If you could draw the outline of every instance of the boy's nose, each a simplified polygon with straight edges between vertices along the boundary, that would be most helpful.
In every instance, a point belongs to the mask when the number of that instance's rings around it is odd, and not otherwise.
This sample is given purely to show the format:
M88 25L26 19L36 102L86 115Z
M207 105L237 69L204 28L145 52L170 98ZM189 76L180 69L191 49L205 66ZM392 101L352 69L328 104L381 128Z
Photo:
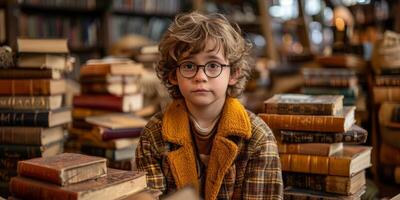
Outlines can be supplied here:
M197 72L194 78L194 80L199 81L203 81L207 80L208 77L207 76L205 73L204 67L200 67Z

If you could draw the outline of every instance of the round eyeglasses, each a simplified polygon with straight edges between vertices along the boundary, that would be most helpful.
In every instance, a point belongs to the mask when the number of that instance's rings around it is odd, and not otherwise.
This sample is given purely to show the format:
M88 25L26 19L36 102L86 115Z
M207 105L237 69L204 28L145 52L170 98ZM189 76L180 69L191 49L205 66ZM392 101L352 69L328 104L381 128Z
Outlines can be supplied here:
M229 67L229 65L223 64L221 64L217 62L209 62L204 65L198 65L194 63L190 62L183 62L179 66L178 65L179 71L184 78L191 78L195 77L200 67L203 67L203 71L206 75L206 76L210 78L214 78L218 77L221 73L223 69L223 67Z

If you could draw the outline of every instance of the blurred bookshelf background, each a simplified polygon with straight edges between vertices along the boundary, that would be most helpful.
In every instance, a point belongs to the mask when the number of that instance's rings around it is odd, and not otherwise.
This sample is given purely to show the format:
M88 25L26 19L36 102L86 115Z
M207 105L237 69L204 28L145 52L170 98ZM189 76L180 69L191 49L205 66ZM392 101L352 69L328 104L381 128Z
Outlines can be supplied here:
M400 53L400 1L377 0L173 0L0 0L0 46L10 46L12 51L0 53L12 55L15 62L8 66L1 64L0 79L9 80L26 79L33 80L41 76L21 76L9 71L10 65L22 65L22 58L28 53L37 55L40 50L22 51L20 39L64 39L68 49L61 52L61 60L71 66L55 70L53 66L46 70L54 75L41 77L65 81L65 91L40 95L62 96L62 106L71 110L70 124L58 127L46 126L59 132L65 127L63 152L77 152L105 157L109 160L108 166L125 170L133 168L132 161L138 138L146 120L164 107L170 99L154 73L154 67L158 59L157 44L176 14L196 10L206 13L221 13L242 29L243 36L253 44L252 55L254 59L252 77L240 99L248 109L257 114L264 112L264 101L276 94L297 93L313 95L324 94L344 95L343 105L356 107L355 114L356 124L369 132L365 146L372 146L372 167L366 170L367 188L361 199L391 198L400 193ZM17 173L11 170L13 162L2 156L0 160L0 187L7 188L9 179ZM15 94L0 93L3 97L1 110L18 110L5 101ZM22 143L0 138L0 150ZM41 53L60 55L54 48L49 47ZM9 189L2 189L0 195L6 197ZM2 124L2 133L12 126ZM54 71L63 74L56 77ZM114 125L108 122L112 117Z

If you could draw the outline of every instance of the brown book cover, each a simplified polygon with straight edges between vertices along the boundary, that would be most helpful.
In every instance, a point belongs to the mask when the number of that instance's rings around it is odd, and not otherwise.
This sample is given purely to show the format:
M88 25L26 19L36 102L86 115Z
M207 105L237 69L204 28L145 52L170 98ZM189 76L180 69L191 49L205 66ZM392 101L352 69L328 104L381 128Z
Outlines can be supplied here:
M347 195L335 194L323 192L321 192L313 190L303 189L291 187L287 187L284 191L284 199L287 200L361 200L362 195L366 192L366 187L361 188L361 189L354 194L352 195Z
M67 123L71 121L71 111L66 108L62 108L55 110L43 110L45 111L37 110L26 110L22 111L18 110L19 111L13 110L0 110L0 126L23 126L46 127L52 127L60 125Z
M374 103L378 104L387 101L396 102L400 101L400 87L392 86L385 86L387 87L379 86L374 86L373 89Z
M80 75L82 80L82 77L90 76L111 75L141 75L143 71L143 64L136 63L130 62L126 62L128 63L101 63L87 64L80 68Z
M16 127L12 127L0 126L0 144L11 144L34 145L40 145L45 146L54 142L62 140L64 137L63 127L59 126L50 128L34 127L24 127L20 126Z
M380 147L380 156L379 156L381 163L391 165L400 165L400 149L384 143L382 143Z
M135 146L137 146L139 142L139 138L122 138L106 141L104 141L98 138L99 137L92 133L88 133L90 134L84 134L80 136L80 140L82 145L90 146L108 149L120 149L127 148Z
M79 119L83 120L87 117L91 116L95 116L107 114L112 113L112 111L102 110L98 109L94 109L79 107L74 107L72 110L72 115L73 119Z
M69 52L67 44L67 39L24 39L18 38L17 40L17 44L18 52L21 53L55 53L66 54Z
M324 192L346 195L353 195L362 188L363 188L366 183L365 171L362 171L351 177L334 176L324 175L309 174L288 172L283 173L283 179L285 187L293 187L305 189L309 189Z
M49 69L41 69L13 68L9 68L7 69L0 69L0 79L51 79L61 79L62 75L61 71L57 70Z
M354 68L363 68L367 66L367 65L366 61L361 58L360 56L349 54L336 54L338 55L322 56L318 56L316 59L317 62L323 66L328 67L335 67Z
M280 154L282 166L282 171L296 172L305 173L318 174L340 176L344 176L349 177L371 166L371 147L363 146L344 146L342 151L337 152L331 156L315 156L311 155L291 154Z
M267 124L271 129L282 130L288 130L309 131L332 132L345 132L349 130L354 123L355 107L353 106L345 106L342 111L342 112L337 115L327 116L329 115L292 115L274 114L270 114L262 113L258 114Z
M108 114L97 116L87 117L86 120L87 122L97 126L113 129L118 129L137 128L142 128L146 125L148 121L140 117L134 116L133 114L115 113L113 114Z
M37 180L27 178L20 176L12 178L10 182L10 190L13 196L24 199L32 199L77 200L103 200L118 199L140 191L147 187L145 173L134 171L125 171L113 169L107 169L108 172L106 176L62 187L57 185L39 181Z
M400 75L378 75L380 76L375 76L375 85L378 86L400 86Z
M316 155L319 156L329 156L343 149L343 143L330 143L332 144L324 143L312 143L292 144L286 144L278 143L278 147L279 153L294 154Z
M63 99L61 95L56 95L54 96L0 96L0 109L15 110L52 110L56 109L61 108Z
M17 158L21 160L23 160L38 157L46 157L53 156L59 154L63 152L63 141L61 140L62 141L57 141L52 143L45 146L33 145L27 145L5 144L0 144L0 158Z
M356 76L352 77L338 77L340 76L332 77L324 77L319 76L317 77L304 77L304 85L307 87L325 87L344 88L353 88L357 86L358 80Z
M53 95L62 94L66 92L66 84L65 80L40 79L2 79L0 82L0 95L35 95L33 96L40 95L38 96L45 95Z
M76 107L82 107L94 109L100 109L121 112L130 112L140 110L143 106L143 94L137 93L138 94L120 96L104 95L81 95L73 97L73 105Z
M140 92L140 88L138 84L136 83L129 83L131 84L118 83L106 84L102 83L83 83L85 84L81 84L81 92L84 94L108 94L113 95L120 96L128 94L134 94Z
M81 182L83 181L100 177L107 173L106 160L105 158L72 153L64 153L59 155L43 158L36 158L28 160L20 161L18 164L18 175L28 177L35 179L53 183L63 186Z
M69 61L66 55L48 54L21 54L18 56L17 67L24 68L28 68L49 69L55 69L64 71L68 71L70 69L68 69L71 64L68 63Z
M139 76L129 75L113 75L105 74L107 75L91 76L85 76L83 77L79 80L81 84L101 83L105 84L120 83L120 84L125 83L136 83L138 82L140 77Z
M265 113L272 114L278 114L301 115L335 115L340 112L343 108L343 96L339 95L314 95L292 94L277 94L264 102L265 108Z

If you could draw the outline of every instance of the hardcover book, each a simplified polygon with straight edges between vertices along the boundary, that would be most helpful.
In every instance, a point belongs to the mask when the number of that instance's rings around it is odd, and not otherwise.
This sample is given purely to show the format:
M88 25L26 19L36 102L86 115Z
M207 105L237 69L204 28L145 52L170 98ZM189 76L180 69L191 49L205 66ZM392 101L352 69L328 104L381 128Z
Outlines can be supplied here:
M143 106L143 94L137 93L138 94L120 96L104 95L81 95L73 97L73 103L74 107L84 107L94 109L100 109L121 112L130 112L140 110Z
M113 129L123 129L138 128L142 128L146 125L148 121L140 117L135 116L131 114L117 113L113 113L115 114L108 114L96 116L87 117L86 120L87 122L97 126Z
M32 179L20 176L12 178L10 182L10 190L13 196L19 198L26 199L71 200L103 200L118 199L140 191L147 187L145 173L134 171L124 171L109 168L106 176L62 187L57 185Z
M62 94L66 92L66 84L65 80L40 79L0 79L0 95L5 96L10 95L14 96L21 95L25 95L42 96Z
M268 125L271 129L278 130L287 130L304 131L327 132L345 132L349 130L355 121L354 117L355 113L355 106L345 106L340 114L330 116L326 115L294 115L272 114L262 113L258 114Z
M359 172L371 166L371 147L363 146L344 146L343 150L336 153L331 156L315 156L311 155L291 154L280 154L282 166L282 171L305 173L328 175L339 176L343 176L350 177Z
M292 94L278 94L264 102L265 108L265 113L272 114L281 114L304 115L335 115L340 112L343 108L343 96L337 95L314 95Z
M71 111L65 108L60 109L47 111L22 111L4 110L0 110L0 126L23 126L46 127L52 127L67 123L71 121Z
M133 76L141 75L143 71L143 65L138 63L128 62L126 63L101 63L87 64L80 68L80 75L82 79L82 77L91 76L96 76L115 75L135 75Z
M72 153L64 153L59 155L42 158L36 158L28 160L20 161L17 168L19 176L29 177L35 179L53 183L63 186L81 182L86 180L93 179L103 176L107 173L106 160L105 158Z
M0 109L13 110L52 110L56 109L61 108L63 99L61 95L56 95L54 96L0 96Z
M48 54L20 54L18 58L18 61L17 66L21 68L28 68L49 69L56 69L64 71L68 71L71 64L68 63L69 61L66 55Z
M338 152L339 151L343 150L343 143L330 143L332 144L326 143L312 143L292 144L286 144L278 143L278 149L279 153L294 154L316 155L319 156L329 156Z
M64 136L63 128L60 126L50 128L34 127L21 127L23 126L14 127L0 126L0 144L11 144L32 145L36 145L45 146L54 142L58 141L63 140Z
M69 52L67 44L67 39L24 39L18 38L17 40L17 44L18 52L21 53L53 53L66 54Z
M0 69L0 79L51 79L61 79L62 75L61 71L57 70L49 69L41 69L21 68L9 68L7 69Z

